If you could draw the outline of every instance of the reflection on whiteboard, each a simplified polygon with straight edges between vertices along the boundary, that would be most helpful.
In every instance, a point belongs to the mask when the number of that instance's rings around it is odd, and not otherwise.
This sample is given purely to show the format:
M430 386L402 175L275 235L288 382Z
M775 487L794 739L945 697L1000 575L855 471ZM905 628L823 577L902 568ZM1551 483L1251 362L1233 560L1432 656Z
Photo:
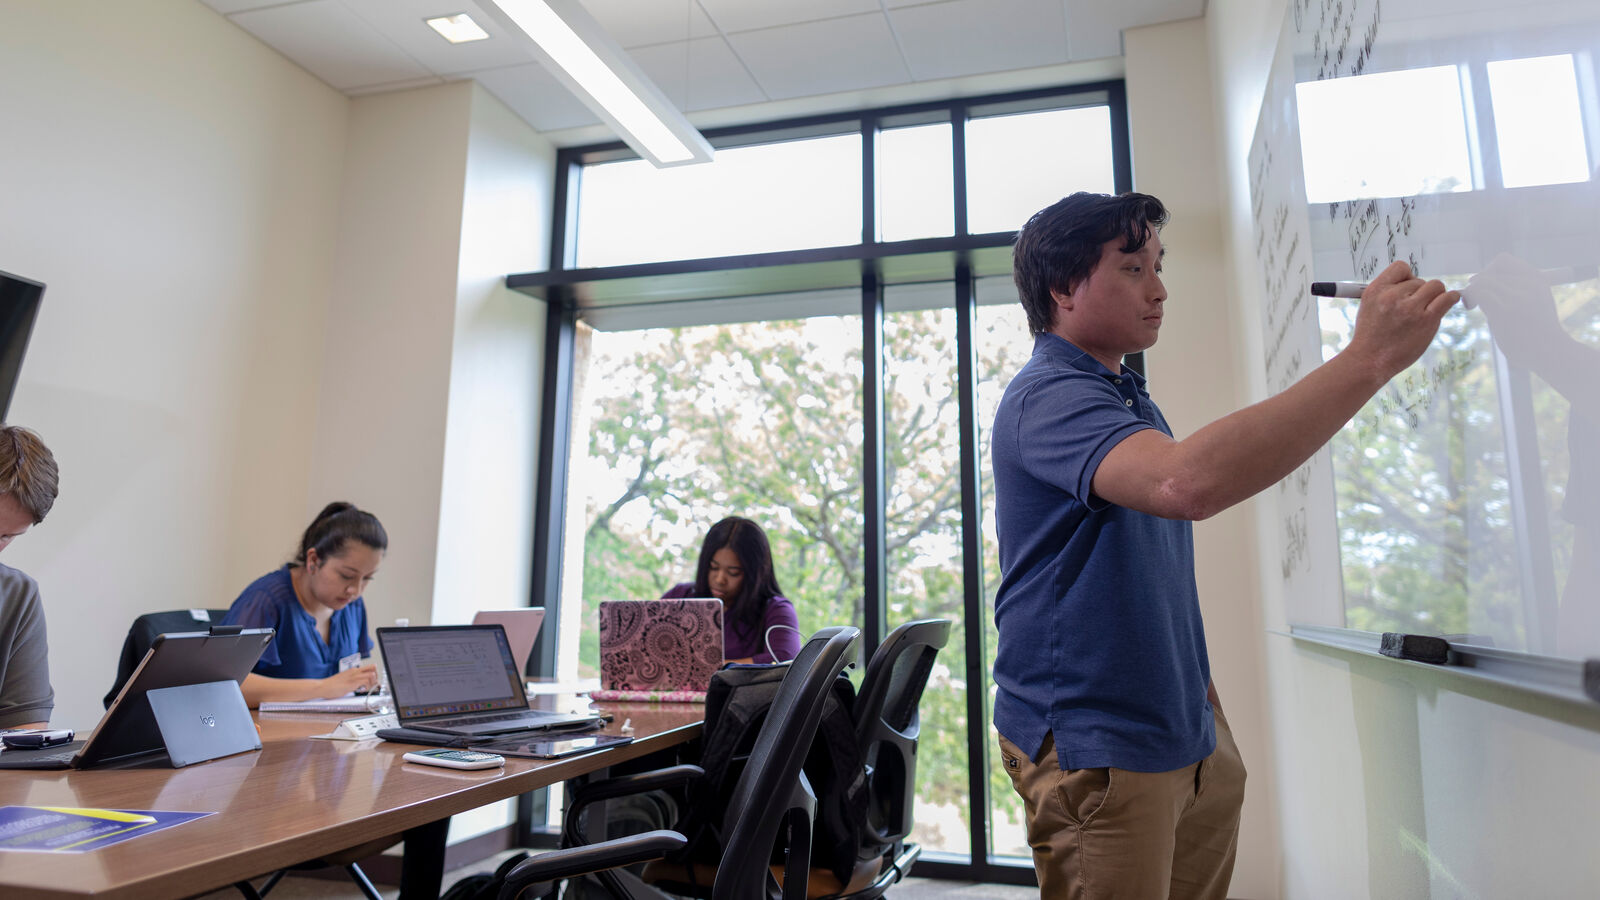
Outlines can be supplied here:
M1466 303L1449 313L1431 350L1375 397L1326 448L1276 489L1278 548L1291 622L1442 635L1481 645L1568 657L1600 657L1600 290L1595 267L1600 258L1600 79L1600 4L1417 0L1292 0L1252 146L1250 165L1269 390L1279 391L1349 342L1359 301L1308 297L1309 281L1366 281L1396 258L1464 293Z

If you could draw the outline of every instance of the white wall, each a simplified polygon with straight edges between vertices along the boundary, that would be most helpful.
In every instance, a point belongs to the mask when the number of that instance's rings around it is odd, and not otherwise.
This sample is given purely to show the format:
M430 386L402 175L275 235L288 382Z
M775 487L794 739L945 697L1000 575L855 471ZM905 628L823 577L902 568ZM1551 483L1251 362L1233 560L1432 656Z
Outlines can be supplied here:
M473 82L459 83L357 98L352 100L335 286L329 309L310 489L318 502L346 498L374 511L390 533L390 550L368 597L369 615L376 625L404 616L413 624L465 622L477 608L526 605L542 364L544 304L504 288L504 274L545 267L555 152L552 146Z
M472 98L442 490L432 616L437 623L467 622L478 609L525 606L528 602L541 402L545 304L504 287L505 274L547 269L556 150L494 97L476 86Z
M1160 342L1147 355L1152 393L1180 438L1242 406L1236 315L1226 285L1226 250L1214 147L1216 138L1204 20L1195 20L1128 30L1123 34L1135 189L1160 197L1173 216L1162 235L1169 297ZM1196 566L1213 679L1249 772L1238 854L1230 895L1236 897L1272 897L1277 882L1279 853L1262 657L1262 640L1251 517L1245 507L1237 507L1195 526Z
M227 606L246 582L286 559L304 525L329 276L333 262L348 101L198 3L129 4L73 0L7 0L0 44L0 267L48 284L9 419L39 430L61 466L61 496L48 519L5 551L4 561L37 577L46 604L58 723L86 730L97 722L129 622L142 611Z
M333 290L327 317L309 490L316 503L347 499L377 514L390 535L389 552L366 598L371 622L386 625L399 616L421 625L431 621L434 573L461 241L462 219L473 84L462 82L352 100Z
M1309 648L1270 634L1258 663L1269 694L1282 864L1281 881L1274 896L1305 898L1591 897L1600 878L1600 861L1591 848L1600 825L1600 708L1534 699L1509 689L1478 686L1432 668ZM1259 294L1256 285L1246 159L1286 3L1282 0L1212 0L1206 20L1219 133L1224 220L1235 342L1246 368L1238 381L1252 401L1264 397ZM1285 620L1283 591L1268 550L1262 550L1255 574L1262 605L1258 629L1280 628ZM1275 547L1268 523L1276 513L1260 500L1253 519L1256 547Z
M368 597L374 622L460 620L473 608L526 603L544 318L543 304L503 289L503 274L545 266L554 156L552 146L471 82L347 100L196 1L138 4L40 0L7 3L0 56L0 267L49 285L9 419L39 429L62 465L62 496L47 521L7 550L4 559L40 580L50 628L58 723L86 729L97 720L127 626L137 614L161 608L226 607L248 581L287 560L310 516L328 500L349 499L379 514L391 536L391 550Z

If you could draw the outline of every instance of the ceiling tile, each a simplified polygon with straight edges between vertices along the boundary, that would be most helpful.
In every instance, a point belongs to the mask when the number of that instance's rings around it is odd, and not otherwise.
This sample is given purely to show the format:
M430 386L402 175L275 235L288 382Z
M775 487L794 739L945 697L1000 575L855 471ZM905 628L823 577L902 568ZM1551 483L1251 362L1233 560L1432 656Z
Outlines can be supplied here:
M631 57L677 108L685 112L762 102L768 99L721 36L690 41L686 57L684 43L662 44L629 50Z
M539 64L533 63L478 72L468 73L476 80L538 131L548 131L597 124L600 120L552 75Z
M1198 17L1204 14L1204 0L1120 0L1116 3L1106 3L1101 0L1065 0L1069 58L1075 61L1122 55L1121 31L1126 28Z
M498 20L486 14L474 0L343 0L344 4L408 55L435 73L442 75L535 62L537 58L528 38L501 25ZM488 39L452 45L426 24L426 19L465 12L490 35Z
M725 34L882 11L878 0L766 0L697 0L715 24Z
M582 4L618 44L626 48L718 35L718 31L695 0L582 0Z
M209 7L224 15L228 15L248 10L284 5L294 2L299 2L299 0L201 0Z
M343 91L367 86L427 77L432 73L336 0L313 0L309 2L239 13L230 17L232 21L336 89Z
M952 2L896 8L888 15L914 79L919 81L1066 63L1067 46L1064 14L1060 0L952 0Z
M784 99L908 83L911 79L890 33L887 21L881 13L747 32L729 35L729 43L770 99Z

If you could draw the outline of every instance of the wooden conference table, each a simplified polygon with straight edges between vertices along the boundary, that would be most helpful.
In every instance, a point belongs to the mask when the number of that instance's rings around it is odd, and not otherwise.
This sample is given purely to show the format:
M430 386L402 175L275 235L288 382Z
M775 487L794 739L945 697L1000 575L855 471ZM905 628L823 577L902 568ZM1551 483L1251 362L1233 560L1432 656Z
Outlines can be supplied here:
M442 821L452 815L576 777L691 740L700 734L704 707L698 704L596 703L596 708L616 716L602 733L615 733L622 722L632 720L634 742L556 761L509 758L501 770L455 770L403 762L402 755L415 746L378 741L347 742L308 739L309 735L330 732L341 717L300 713L265 713L258 716L264 749L178 769L170 768L164 756L138 767L66 771L0 770L0 804L200 812L216 814L86 853L0 851L0 898L113 897L120 899L189 897L409 829L431 830L442 849Z

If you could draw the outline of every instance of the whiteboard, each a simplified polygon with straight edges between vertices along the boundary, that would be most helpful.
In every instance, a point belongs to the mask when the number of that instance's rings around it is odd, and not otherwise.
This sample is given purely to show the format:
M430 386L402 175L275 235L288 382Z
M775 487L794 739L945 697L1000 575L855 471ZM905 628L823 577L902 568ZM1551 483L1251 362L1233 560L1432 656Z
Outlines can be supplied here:
M1249 159L1267 388L1278 392L1346 345L1359 301L1311 297L1313 281L1366 281L1397 258L1465 293L1468 303L1450 312L1429 352L1385 388L1318 454L1274 489L1276 551L1291 623L1445 635L1463 643L1563 657L1600 657L1600 285L1595 276L1600 256L1600 2L1520 3L1479 0L1290 0Z

